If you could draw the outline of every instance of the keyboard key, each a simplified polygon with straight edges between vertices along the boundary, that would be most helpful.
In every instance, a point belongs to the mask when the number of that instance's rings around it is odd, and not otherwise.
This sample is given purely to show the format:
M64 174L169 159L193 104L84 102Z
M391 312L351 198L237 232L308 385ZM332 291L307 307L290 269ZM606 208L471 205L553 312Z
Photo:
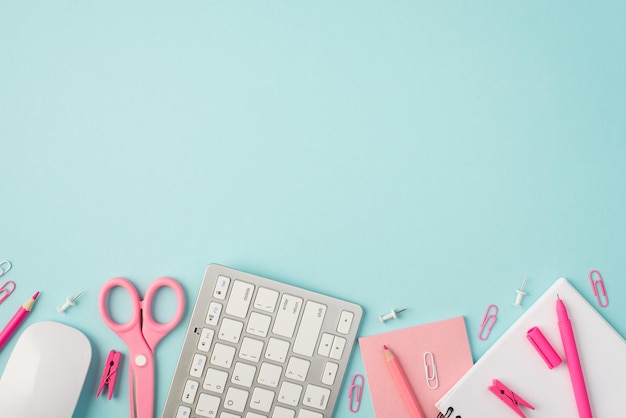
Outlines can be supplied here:
M220 403L220 398L209 394L201 393L199 397L195 412L198 415L204 417L216 418L218 410Z
M277 291L269 289L263 287L259 287L257 294L254 304L254 308L267 312L272 313L276 308L276 304L278 300L279 293Z
M274 324L272 332L275 334L288 338L292 338L297 322L303 300L302 298L287 294L283 294L279 306L277 315Z
M193 359L192 362L190 373L191 376L199 378L202 376L206 362L207 358L206 356L199 354L195 354Z
M225 312L230 315L241 318L245 318L247 314L254 290L254 285L239 280L235 280L232 287L231 293L228 299Z
M195 397L198 389L199 387L199 383L193 380L187 380L184 388L182 398L181 400L186 403L191 404L195 401Z
M326 313L327 308L325 305L310 301L307 301L305 306L297 335L293 347L293 351L298 354L309 357L313 355L317 341Z
M338 371L340 366L336 363L331 362L327 362L325 366L321 380L321 382L325 384L330 386L333 385Z
M270 338L266 349L265 356L267 359L283 363L286 361L287 356L289 348L289 342L275 338Z
M214 334L215 333L213 329L207 328L203 328L197 345L198 350L205 352L208 352L210 349Z
M247 337L243 337L242 344L239 353L239 357L242 359L254 362L259 362L262 352L264 344L262 341Z
M190 418L191 416L191 408L184 406L179 406L176 414L175 418Z
M218 343L216 343L212 354L211 360L211 364L229 369L231 367L236 350L234 347L229 346Z
M320 344L318 350L318 354L321 356L328 357L330 356L330 352L333 344L334 339L334 335L332 334L326 333L322 333L322 336L320 340Z
M246 418L269 418L265 415L263 415L252 412L248 412L245 417ZM220 418L222 418L221 416Z
M230 283L230 278L226 276L220 275L217 280L215 289L214 290L213 297L217 299L223 300L227 297L226 296Z
M256 371L256 367L238 361L235 365L232 375L231 382L235 384L247 387L251 387L253 382Z
M349 311L341 311L341 313L337 327L337 332L341 334L345 335L349 334L350 330L354 317L354 313Z
M223 393L228 377L228 373L217 369L209 368L205 377L203 384L203 389L209 391L217 393Z
M301 409L303 410L300 410L298 415L297 418L324 418L322 414L320 413L315 412L307 410Z
M330 358L335 359L341 359L346 343L346 339L338 336L335 336L332 347L330 355Z
M236 344L239 342L243 328L244 324L242 322L230 319L231 318L224 318L218 333L218 338L225 341Z
M239 412L243 412L245 408L249 394L249 392L245 390L237 389L239 388L230 387L228 390L224 399L224 406L225 408Z
M276 406L272 415L271 418L295 418L295 411L290 409L284 408L280 406Z
M306 390L303 399L303 405L311 407L321 410L325 410L330 396L330 391L329 389L310 384L306 386Z
M277 387L281 377L282 371L282 367L269 363L263 363L261 366L258 378L257 379L258 383L268 386L273 387Z
M273 402L275 394L274 392L266 389L260 388L255 388L253 392L252 397L250 403L250 408L264 412L269 412Z
M304 382L306 378L311 363L307 360L301 359L297 357L291 357L287 366L285 374L286 377L292 379Z
M249 315L250 316L246 330L246 332L260 337L267 337L272 317L254 312Z
M211 302L209 306L209 307L205 321L207 325L216 326L217 326L222 309L223 305L217 302Z
M286 381L284 381L281 386L280 391L278 397L279 402L293 406L297 406L302 392L302 386Z

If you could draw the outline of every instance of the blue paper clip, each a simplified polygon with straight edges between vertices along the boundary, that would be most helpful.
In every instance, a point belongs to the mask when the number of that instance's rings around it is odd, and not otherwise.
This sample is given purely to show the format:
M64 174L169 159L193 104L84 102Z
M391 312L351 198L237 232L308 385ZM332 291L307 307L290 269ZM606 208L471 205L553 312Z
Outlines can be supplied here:
M497 317L498 308L495 304L490 304L487 308L481 326L478 336L480 340L484 341L487 340L496 321Z
M360 374L355 374L352 379L348 395L350 399L349 410L354 413L358 411L360 407L363 390L364 384L364 377Z
M599 305L602 307L607 307L609 303L607 294L601 274L598 270L591 270L589 273L589 278ZM593 275L596 274L598 277L598 279L594 280Z
M16 287L16 284L12 281L8 280L10 281L5 282L0 289L0 304L2 303L12 294Z

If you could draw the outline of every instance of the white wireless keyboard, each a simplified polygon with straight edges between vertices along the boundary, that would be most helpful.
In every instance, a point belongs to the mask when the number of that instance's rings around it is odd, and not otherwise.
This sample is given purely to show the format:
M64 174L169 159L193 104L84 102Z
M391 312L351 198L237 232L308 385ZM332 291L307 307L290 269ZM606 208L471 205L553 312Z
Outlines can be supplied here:
M162 418L331 418L362 315L362 310L358 305L282 283L218 265L212 263L206 270L164 409Z

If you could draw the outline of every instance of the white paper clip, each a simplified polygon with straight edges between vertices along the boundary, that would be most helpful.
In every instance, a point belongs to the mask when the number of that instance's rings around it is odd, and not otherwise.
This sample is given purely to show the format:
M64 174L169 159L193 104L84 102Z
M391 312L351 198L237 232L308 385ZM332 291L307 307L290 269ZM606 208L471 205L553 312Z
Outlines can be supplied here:
M496 321L497 317L498 307L493 304L488 305L488 306L484 316L478 336L480 340L484 341L487 340Z
M523 297L528 294L524 290L525 285L526 281L525 277L520 287L521 288L516 290L517 295L514 303L513 304L514 306L519 307L521 306L521 302Z
M0 276L4 275L5 274L10 270L11 270L12 266L11 262L8 260L4 260L0 262Z
M423 356L424 360L424 367L427 385L429 389L433 390L438 388L439 384L438 380L438 376L436 364L434 358L433 352L425 352Z
M360 407L363 390L364 384L364 377L360 374L355 374L352 379L348 395L350 399L349 410L354 413L358 411Z
M78 298L85 292L82 291L75 295L71 298L66 298L66 300L64 304L56 308L59 313L62 313L71 306L75 306L75 303Z
M0 304L2 303L12 294L16 287L16 284L12 281L10 280L6 282L0 287Z
M596 296L598 303L602 307L607 307L609 303L607 294L601 274L598 270L591 270L588 277L589 277L591 284L593 288L594 295ZM594 273L598 277L595 281L593 277Z

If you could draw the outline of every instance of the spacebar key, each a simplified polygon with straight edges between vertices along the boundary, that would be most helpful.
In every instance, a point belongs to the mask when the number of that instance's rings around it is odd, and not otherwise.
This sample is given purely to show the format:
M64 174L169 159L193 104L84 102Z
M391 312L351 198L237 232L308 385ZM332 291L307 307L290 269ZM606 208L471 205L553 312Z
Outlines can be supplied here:
M320 332L327 308L325 305L310 301L307 301L304 310L302 318L296 337L293 348L293 351L298 354L311 357L314 352L316 343Z

